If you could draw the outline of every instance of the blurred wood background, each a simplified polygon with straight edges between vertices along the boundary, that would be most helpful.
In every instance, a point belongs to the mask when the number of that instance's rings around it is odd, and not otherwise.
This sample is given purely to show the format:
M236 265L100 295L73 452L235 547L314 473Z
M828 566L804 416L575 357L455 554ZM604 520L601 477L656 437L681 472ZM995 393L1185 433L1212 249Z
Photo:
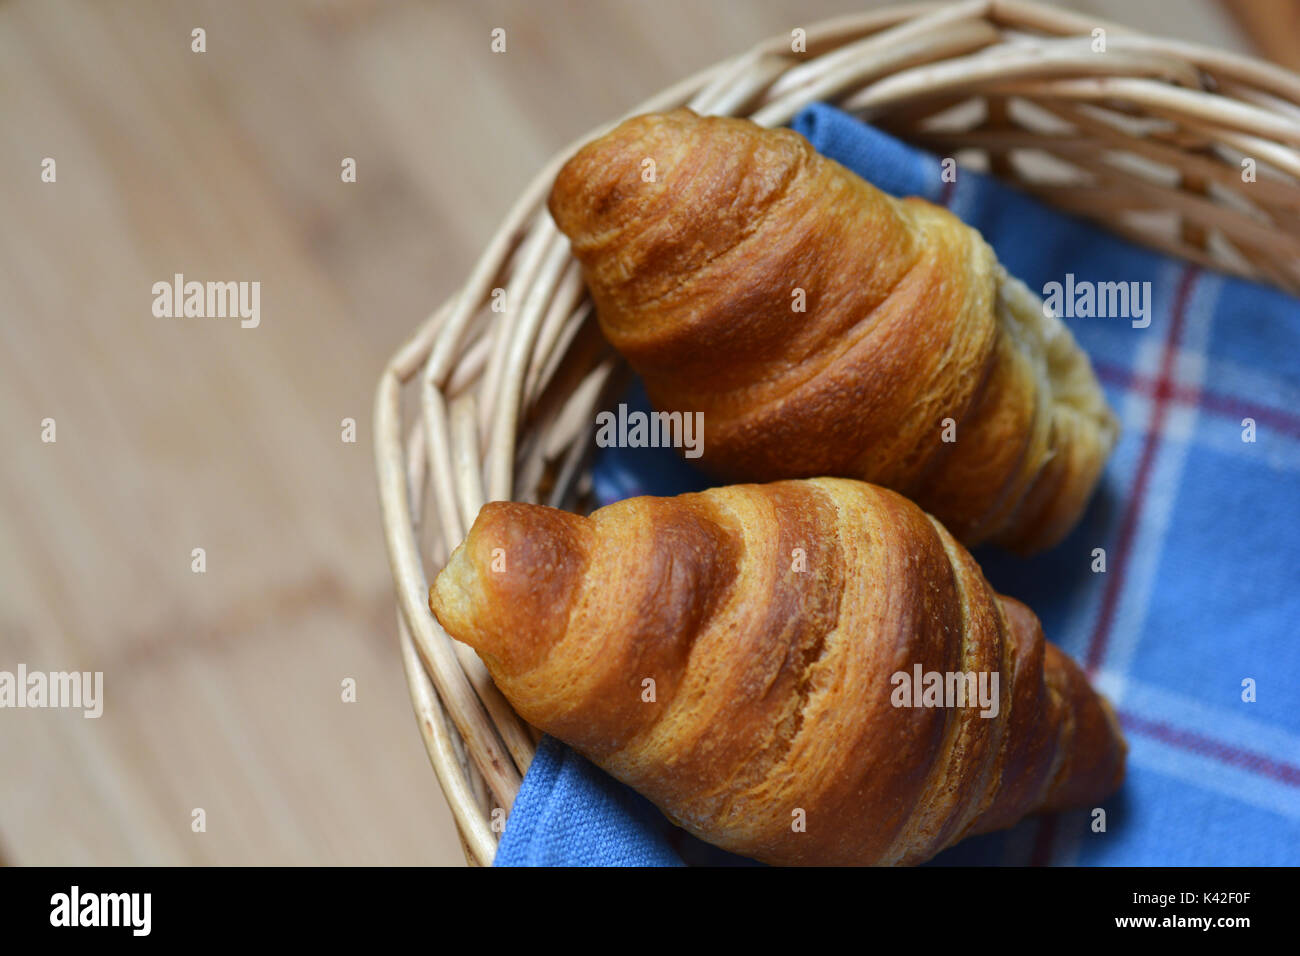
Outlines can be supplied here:
M104 671L105 711L97 721L70 710L0 710L0 859L12 864L459 864L463 855L412 718L397 650L391 586L379 528L369 426L373 388L386 358L428 311L456 288L518 192L555 149L681 77L772 34L879 3L858 0L493 2L14 1L0 4L0 412L0 669ZM1236 50L1251 50L1245 29L1213 0L1179 3L1072 0L1067 6L1138 27ZM155 319L150 286L179 272L192 279L261 281L261 327L241 330L236 319ZM507 54L490 53L489 32L507 29ZM358 182L340 182L342 158L357 159ZM40 182L43 158L57 160L57 183ZM206 549L207 573L191 572L191 549ZM56 419L57 443L41 442L42 419ZM340 421L355 418L358 442L343 443ZM190 52L193 28L206 29L206 53ZM206 810L206 833L191 831L193 809ZM357 681L357 702L341 701L344 679Z

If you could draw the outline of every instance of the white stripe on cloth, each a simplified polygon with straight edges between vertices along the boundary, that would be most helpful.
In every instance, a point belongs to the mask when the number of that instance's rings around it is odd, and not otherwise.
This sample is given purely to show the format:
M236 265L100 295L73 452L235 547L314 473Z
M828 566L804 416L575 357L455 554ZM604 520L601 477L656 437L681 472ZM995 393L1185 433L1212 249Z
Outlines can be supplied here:
M1262 755L1274 760L1294 766L1300 766L1300 735L1254 718L1254 703L1213 703L1130 678L1125 684L1126 694L1122 710L1141 719L1163 723L1240 750ZM1299 802L1300 789L1293 788Z

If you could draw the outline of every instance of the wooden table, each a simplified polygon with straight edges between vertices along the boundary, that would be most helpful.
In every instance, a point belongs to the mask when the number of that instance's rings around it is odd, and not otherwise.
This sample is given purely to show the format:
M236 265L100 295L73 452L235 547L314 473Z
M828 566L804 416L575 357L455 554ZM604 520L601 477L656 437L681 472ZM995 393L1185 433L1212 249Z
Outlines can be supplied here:
M373 389L388 353L461 281L497 223L539 164L573 138L685 75L770 35L869 5L859 0L449 3L379 2L21 2L0 4L0 450L0 669L103 671L104 716L91 720L72 710L0 710L0 859L17 864L462 863L461 851L412 717L397 651L391 584L380 538L369 426ZM260 281L260 326L241 329L238 319L155 317L153 285L179 273L198 281ZM1243 50L1234 22L1208 1L1165 9L1116 1L1070 5L1144 28ZM507 53L490 52L490 30L507 29ZM357 182L341 181L343 158L357 160ZM206 52L191 51L193 29L206 30ZM357 441L342 441L342 420L357 421ZM41 181L44 158L55 159L56 182ZM43 419L54 419L56 442L42 442ZM193 549L204 548L206 571L193 571ZM356 681L356 702L342 700L345 680ZM201 807L207 830L191 825Z

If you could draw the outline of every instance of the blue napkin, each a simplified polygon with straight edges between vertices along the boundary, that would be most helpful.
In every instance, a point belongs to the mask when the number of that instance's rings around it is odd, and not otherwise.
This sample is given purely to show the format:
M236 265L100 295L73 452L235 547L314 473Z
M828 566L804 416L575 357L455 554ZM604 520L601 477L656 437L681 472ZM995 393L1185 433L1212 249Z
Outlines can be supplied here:
M1094 832L1089 811L1032 817L1011 830L970 839L940 855L932 864L1227 865L1300 864L1300 426L1300 302L1264 286L1218 275L1126 242L967 169L945 183L940 162L826 105L813 105L792 123L817 149L893 195L919 195L945 206L982 232L1008 270L1043 295L1057 282L1077 305L1082 282L1150 282L1147 318L1066 316L1066 322L1089 356L1123 424L1123 435L1081 526L1053 551L1026 561L988 548L975 552L993 586L1035 608L1049 638L1081 662L1118 709L1130 746L1128 780L1107 805L1106 832ZM683 835L643 799L555 740L546 739L527 775L500 844L495 865L667 865L745 862ZM606 449L594 464L595 489L601 504L638 494L672 495L709 486L708 480L667 449ZM649 408L639 385L626 399L631 407ZM1105 550L1105 572L1093 571L1096 548Z

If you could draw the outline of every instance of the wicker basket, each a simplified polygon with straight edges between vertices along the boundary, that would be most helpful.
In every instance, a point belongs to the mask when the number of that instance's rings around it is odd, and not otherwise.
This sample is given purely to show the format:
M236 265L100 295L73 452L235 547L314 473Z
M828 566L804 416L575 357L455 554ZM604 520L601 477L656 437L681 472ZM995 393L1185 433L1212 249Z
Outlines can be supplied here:
M977 1L952 5L907 5L830 21L806 29L806 51L792 52L792 35L780 36L679 83L635 109L633 114L689 105L700 113L743 115L767 126L786 124L807 103L828 101L922 147L991 172L1062 209L1102 221L1110 230L1179 257L1300 292L1300 77L1261 62L1026 3ZM427 584L465 533L484 501L511 498L582 509L596 412L625 379L625 368L599 335L575 260L543 205L551 182L576 143L550 161L514 206L462 289L431 316L391 360L378 387L375 414L376 452L385 532L398 601L398 625L409 688L428 753L454 814L468 862L489 865L538 736L514 714L471 649L449 638L427 609ZM494 289L505 289L505 311L493 311ZM403 385L414 391L403 427ZM1104 30L1105 52L1095 50L1098 29Z

